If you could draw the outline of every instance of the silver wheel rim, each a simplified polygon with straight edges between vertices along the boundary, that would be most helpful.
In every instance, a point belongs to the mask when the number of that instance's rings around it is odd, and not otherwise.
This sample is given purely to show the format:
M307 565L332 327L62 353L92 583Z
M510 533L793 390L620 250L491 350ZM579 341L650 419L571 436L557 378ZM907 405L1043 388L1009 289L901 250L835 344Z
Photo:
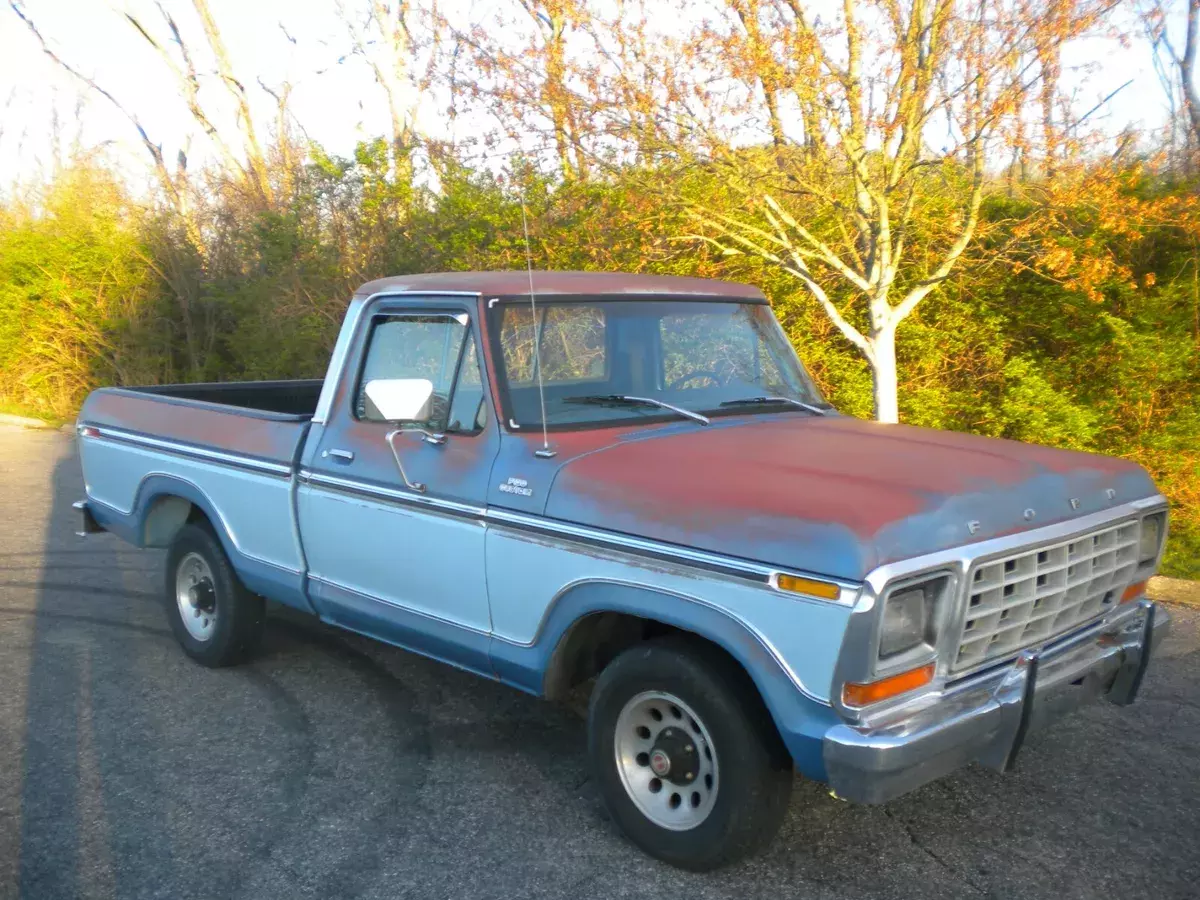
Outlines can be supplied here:
M711 813L719 789L717 756L708 728L692 708L673 694L652 691L637 694L624 705L617 719L614 742L616 766L625 790L638 809L654 824L673 831L690 830L700 825Z
M215 605L215 586L211 568L203 556L195 552L189 552L179 562L176 572L176 596L180 615L187 632L198 641L208 641L212 636L217 624L217 613Z

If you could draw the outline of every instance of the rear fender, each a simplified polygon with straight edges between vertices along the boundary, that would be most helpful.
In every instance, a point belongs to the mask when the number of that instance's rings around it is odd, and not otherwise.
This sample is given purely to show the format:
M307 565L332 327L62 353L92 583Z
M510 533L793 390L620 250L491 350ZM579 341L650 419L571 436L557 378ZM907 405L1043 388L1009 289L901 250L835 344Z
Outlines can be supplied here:
M167 547L196 510L206 518L238 575L249 590L276 601L316 614L307 596L305 573L286 569L244 553L238 545L235 532L210 499L196 484L178 476L154 472L141 481L130 513L125 513L89 498L89 505L98 522L107 530L138 547Z

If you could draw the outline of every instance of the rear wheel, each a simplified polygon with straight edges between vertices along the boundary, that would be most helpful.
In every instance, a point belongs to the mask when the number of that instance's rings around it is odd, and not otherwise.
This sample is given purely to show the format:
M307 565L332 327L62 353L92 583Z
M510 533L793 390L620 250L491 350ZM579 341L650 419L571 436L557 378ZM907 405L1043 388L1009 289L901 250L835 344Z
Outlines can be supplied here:
M265 615L264 599L251 593L241 584L215 534L205 525L193 523L181 528L168 552L165 576L165 608L170 626L182 649L194 660L208 667L228 666L245 660L256 648L261 637Z
M589 748L592 766L606 806L620 829L648 854L693 871L716 868L763 848L775 834L786 811L792 783L791 761L748 677L723 656L677 638L637 645L618 656L598 677L589 708Z

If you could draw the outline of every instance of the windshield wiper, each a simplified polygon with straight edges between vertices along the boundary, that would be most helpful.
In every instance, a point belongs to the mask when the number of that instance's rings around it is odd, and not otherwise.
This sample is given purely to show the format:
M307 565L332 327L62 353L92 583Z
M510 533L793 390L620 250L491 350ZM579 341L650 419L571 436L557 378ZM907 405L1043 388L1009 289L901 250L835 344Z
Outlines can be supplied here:
M569 403L586 403L598 405L629 406L651 406L669 410L682 416L699 422L704 425L709 425L711 421L708 417L684 408L652 398L612 394L613 395L589 395L575 396L563 398L562 402Z
M791 398L778 396L759 396L761 397L742 398L723 402L718 405L722 408L727 407L769 404L788 404L811 412L817 415L824 416L828 414L828 409Z

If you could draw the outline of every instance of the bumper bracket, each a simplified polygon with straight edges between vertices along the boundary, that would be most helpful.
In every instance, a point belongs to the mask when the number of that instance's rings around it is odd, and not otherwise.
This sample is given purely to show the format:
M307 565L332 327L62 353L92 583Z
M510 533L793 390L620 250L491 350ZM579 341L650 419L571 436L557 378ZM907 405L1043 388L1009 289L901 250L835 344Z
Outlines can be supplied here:
M73 508L80 512L81 520L81 528L75 532L80 537L86 537L91 534L101 533L105 530L95 518L86 500L80 500L73 503Z
M1021 701L1019 718L1011 746L1001 766L1001 771L1006 772L1011 771L1015 766L1017 757L1023 745L1028 732L1030 721L1034 707L1034 702L1040 658L1040 654L1027 652L1026 656L1028 661Z

